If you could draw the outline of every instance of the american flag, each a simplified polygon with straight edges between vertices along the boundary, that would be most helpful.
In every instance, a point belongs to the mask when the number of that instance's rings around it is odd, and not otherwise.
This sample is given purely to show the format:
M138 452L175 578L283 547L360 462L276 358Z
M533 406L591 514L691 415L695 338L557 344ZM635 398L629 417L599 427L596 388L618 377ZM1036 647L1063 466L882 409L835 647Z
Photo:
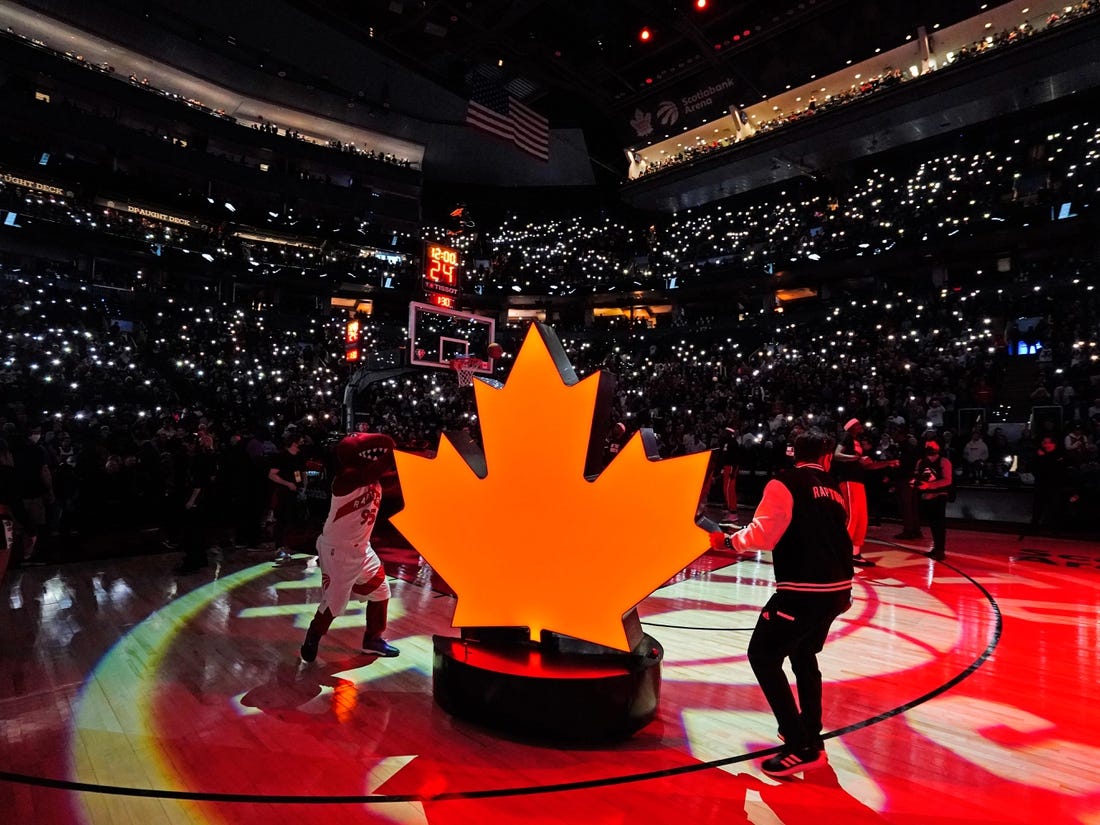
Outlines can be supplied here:
M520 149L543 160L549 160L549 136L548 121L543 117L510 95L500 86L491 79L478 75L473 80L472 94L466 114L466 122L473 127L511 141Z

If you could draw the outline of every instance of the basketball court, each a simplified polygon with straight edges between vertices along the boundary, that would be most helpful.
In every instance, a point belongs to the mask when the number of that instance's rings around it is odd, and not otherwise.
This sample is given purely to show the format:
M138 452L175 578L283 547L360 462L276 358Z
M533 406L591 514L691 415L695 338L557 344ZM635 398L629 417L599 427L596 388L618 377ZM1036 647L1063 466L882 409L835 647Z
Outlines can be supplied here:
M854 607L837 621L823 655L827 767L780 781L764 776L757 765L777 744L773 721L744 658L749 634L773 581L769 555L736 563L708 552L639 605L644 629L665 647L661 702L656 720L625 741L582 748L513 739L448 716L432 702L432 634L449 634L454 598L446 584L392 531L380 528L376 541L394 588L388 637L402 652L393 660L358 653L364 613L359 605L337 620L313 665L300 664L297 651L319 596L320 575L311 556L280 568L237 552L193 578L172 576L173 556L152 556L11 570L0 586L5 605L0 615L0 806L6 822L111 823L552 822L617 823L957 823L1100 823L1100 730L1093 699L1100 674L1100 549L1093 543L951 530L946 563L934 563L909 547L874 537L865 550L879 565L857 573ZM599 598L604 572L597 562L577 574L577 585Z

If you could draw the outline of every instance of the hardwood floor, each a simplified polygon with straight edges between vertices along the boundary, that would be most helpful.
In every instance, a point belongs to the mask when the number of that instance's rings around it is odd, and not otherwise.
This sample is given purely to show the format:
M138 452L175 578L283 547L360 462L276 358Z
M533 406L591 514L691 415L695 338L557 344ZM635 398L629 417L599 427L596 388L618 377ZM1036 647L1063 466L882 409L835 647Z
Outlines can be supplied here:
M865 550L879 565L858 573L854 608L839 619L822 655L829 766L779 782L760 773L758 761L777 745L775 725L744 658L749 633L773 583L768 555L735 564L706 554L640 606L644 629L666 649L658 718L624 743L563 749L506 737L450 717L432 702L432 635L450 631L453 597L414 552L380 547L394 580L388 639L402 649L398 659L378 659L358 653L364 611L351 607L323 641L317 662L301 666L296 653L318 598L319 574L311 559L278 568L264 557L240 552L194 576L174 577L175 556L155 556L9 570L0 587L0 821L14 823L433 823L784 823L1100 823L1100 715L1094 710L1100 671L1100 548L1094 543L951 531L948 563L936 563L899 544L874 538ZM581 572L576 585L599 595L601 571Z

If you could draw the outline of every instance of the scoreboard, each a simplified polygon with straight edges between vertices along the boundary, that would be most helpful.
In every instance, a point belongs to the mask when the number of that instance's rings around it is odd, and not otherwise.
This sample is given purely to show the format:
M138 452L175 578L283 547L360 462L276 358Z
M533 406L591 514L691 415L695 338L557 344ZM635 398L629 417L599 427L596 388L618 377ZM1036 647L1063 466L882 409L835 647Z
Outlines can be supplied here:
M433 242L426 242L424 248L424 261L422 282L427 304L446 309L455 309L460 291L460 263L459 254L456 249Z
M352 318L345 323L344 341L345 347L345 360L348 362L356 362L360 360L361 353L360 344L360 338L361 330L359 320Z

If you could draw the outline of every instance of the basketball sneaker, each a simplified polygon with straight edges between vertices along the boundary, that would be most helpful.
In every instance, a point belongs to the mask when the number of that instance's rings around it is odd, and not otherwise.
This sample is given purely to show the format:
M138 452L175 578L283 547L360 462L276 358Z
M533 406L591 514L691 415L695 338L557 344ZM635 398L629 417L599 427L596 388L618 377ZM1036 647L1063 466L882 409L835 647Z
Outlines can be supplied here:
M774 756L764 761L761 765L763 772L769 776L782 777L819 767L827 763L827 758L824 751L820 751L812 747L805 747L800 749L784 748Z
M853 565L857 567L872 567L876 566L876 562L865 557L861 553L853 556L852 561Z
M364 636L362 646L362 652L376 655L382 657L395 657L399 655L399 649L389 644L383 639Z
M824 751L825 748L823 740L820 736L812 739L810 743L811 748L818 751ZM786 743L785 737L781 732L777 732L777 737L781 742Z
M300 648L300 656L303 662L307 663L311 663L315 660L318 653L318 649L320 637L308 632Z

